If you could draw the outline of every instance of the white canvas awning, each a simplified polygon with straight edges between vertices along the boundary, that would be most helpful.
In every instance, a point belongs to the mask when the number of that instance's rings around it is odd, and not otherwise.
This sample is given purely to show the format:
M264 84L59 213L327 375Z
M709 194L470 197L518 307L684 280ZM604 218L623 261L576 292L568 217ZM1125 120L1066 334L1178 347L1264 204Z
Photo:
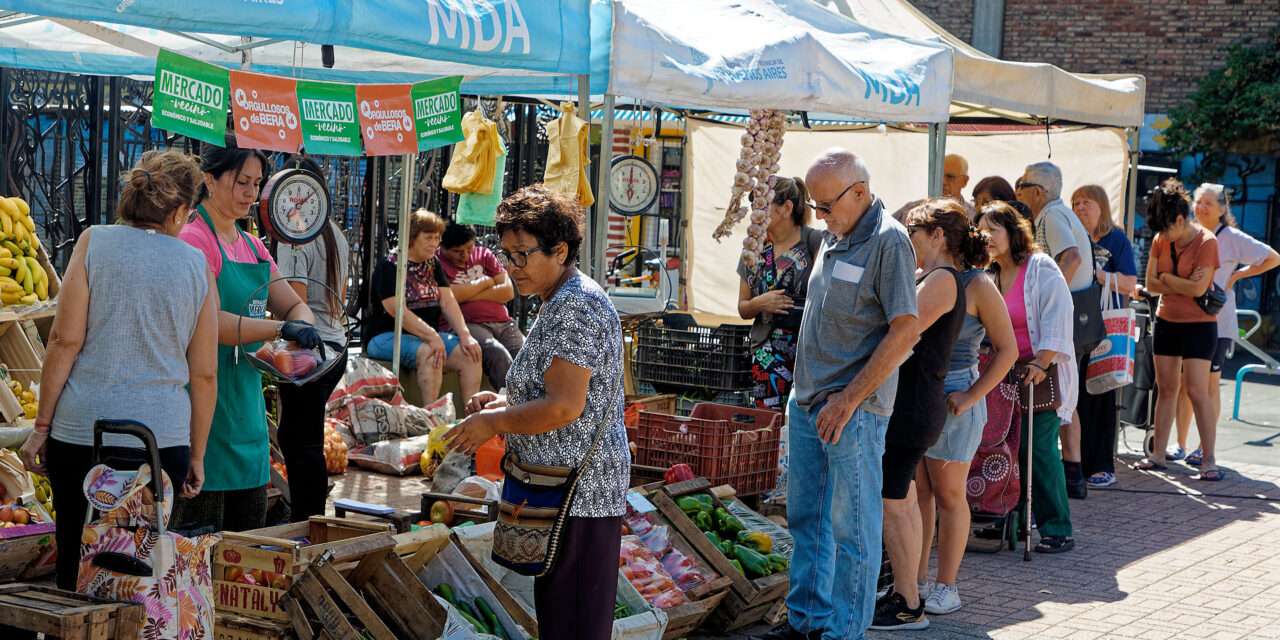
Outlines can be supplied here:
M1016 62L997 59L978 50L943 29L905 0L838 0L832 12L838 11L871 29L898 36L942 43L955 52L955 72L952 96L952 115L957 117L1046 118L1051 120L1122 127L1140 127L1143 122L1145 103L1145 78L1137 74L1081 74L1068 72L1051 64Z
M903 122L946 122L951 98L952 56L950 49L940 43L887 34L824 9L806 0L705 0L677 3L666 0L614 0L609 93L672 105L718 109L767 108L837 114L870 121Z

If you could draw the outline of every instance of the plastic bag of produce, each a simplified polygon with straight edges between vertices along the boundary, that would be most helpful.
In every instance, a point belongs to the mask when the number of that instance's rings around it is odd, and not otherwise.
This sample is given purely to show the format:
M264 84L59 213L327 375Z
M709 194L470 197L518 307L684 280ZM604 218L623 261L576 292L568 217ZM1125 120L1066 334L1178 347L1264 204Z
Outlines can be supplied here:
M429 478L433 476L448 454L447 444L444 438L453 425L440 425L430 430L428 446L421 459L421 470L423 475Z
M624 575L647 602L658 608L666 609L686 603L687 599L664 567L638 536L628 535L621 538L620 561Z
M402 476L420 473L420 459L427 446L428 435L383 441L348 452L349 461L359 467L380 473Z
M794 547L794 540L788 529L780 525L750 508L738 500L733 500L726 503L726 509L743 523L749 531L759 531L769 535L773 542L773 552L791 558Z
M342 474L347 470L349 447L340 434L337 428L344 425L338 421L327 419L325 423L323 448L326 470L328 474Z
M259 369L280 379L300 383L305 382L327 359L319 350L302 348L295 343L280 339L266 342L255 352L246 354Z

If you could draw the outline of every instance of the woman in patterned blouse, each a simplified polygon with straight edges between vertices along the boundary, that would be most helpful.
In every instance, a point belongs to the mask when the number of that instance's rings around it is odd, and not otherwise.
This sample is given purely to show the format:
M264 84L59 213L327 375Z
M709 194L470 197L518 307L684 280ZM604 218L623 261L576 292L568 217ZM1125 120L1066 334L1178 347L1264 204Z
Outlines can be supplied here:
M498 206L496 225L501 244L500 254L519 292L541 298L541 310L506 378L507 396L482 391L469 399L468 417L448 434L451 447L471 454L495 434L503 434L507 445L524 463L582 468L552 571L535 580L535 602L540 638L606 639L611 637L622 519L630 470L630 458L623 421L624 407L621 330L617 312L600 286L577 270L575 265L581 240L582 209L572 200L537 184L510 195ZM589 460L584 460L597 437L601 443Z

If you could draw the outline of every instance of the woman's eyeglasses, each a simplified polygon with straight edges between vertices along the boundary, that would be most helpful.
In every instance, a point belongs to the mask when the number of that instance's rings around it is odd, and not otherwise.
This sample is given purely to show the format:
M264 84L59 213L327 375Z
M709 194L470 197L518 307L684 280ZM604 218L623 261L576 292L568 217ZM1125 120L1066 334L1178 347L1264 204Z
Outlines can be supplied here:
M529 256L536 252L546 250L543 246L539 245L529 249L510 252L505 249L499 249L498 254L499 260L506 266L512 266L518 268L523 268L527 265Z

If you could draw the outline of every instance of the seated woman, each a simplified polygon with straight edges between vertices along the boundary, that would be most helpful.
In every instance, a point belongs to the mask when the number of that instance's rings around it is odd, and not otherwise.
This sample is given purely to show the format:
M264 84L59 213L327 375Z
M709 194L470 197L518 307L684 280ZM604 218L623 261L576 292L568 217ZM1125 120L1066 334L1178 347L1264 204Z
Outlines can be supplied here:
M459 306L450 289L450 284L436 256L445 224L439 216L421 208L411 215L406 284L403 304L409 313L404 313L401 340L401 363L414 371L424 403L429 403L439 396L444 369L459 372L461 396L468 398L479 392L481 383L481 348L468 329ZM372 280L372 296L382 304L376 306L367 326L366 353L370 358L392 361L395 337L396 289L396 262L399 256L393 255L379 263ZM454 331L440 330L442 317Z

